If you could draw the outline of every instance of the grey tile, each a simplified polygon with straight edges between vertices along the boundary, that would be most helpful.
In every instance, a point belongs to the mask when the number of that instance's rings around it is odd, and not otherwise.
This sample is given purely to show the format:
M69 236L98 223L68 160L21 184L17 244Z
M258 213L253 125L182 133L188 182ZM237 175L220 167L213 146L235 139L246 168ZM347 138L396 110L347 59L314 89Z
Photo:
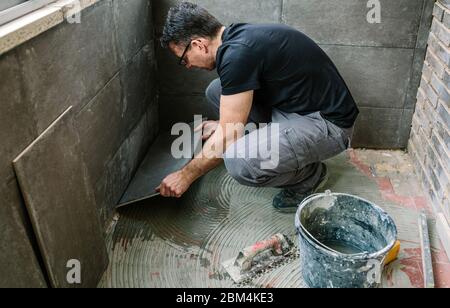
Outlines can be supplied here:
M405 103L404 107L410 109L415 107L416 101L417 91L420 85L421 78L423 69L426 52L426 49L415 49L412 69L411 70L411 77L410 81L406 95Z
M159 132L160 128L160 124L159 109L160 109L159 102L159 98L155 97L148 108L146 113L147 123L147 131L152 133L148 134L152 136L150 138L152 141L154 136L155 137ZM146 152L146 149L143 150Z
M10 178L14 177L12 161L23 149L37 137L36 125L33 114L33 106L26 100L23 89L23 82L18 61L16 55L15 50L4 55L0 56L0 74L1 78L0 87L0 138L1 142L0 151L0 179Z
M196 3L205 8L221 22L225 25L241 22L254 23L278 23L281 18L281 0L246 0L248 1L232 0L223 1L217 0L194 0L190 2ZM156 0L154 6L154 17L156 28L156 33L161 34L164 25L168 10L173 6L182 1L179 0Z
M159 106L156 97L149 105L139 124L133 131L128 138L131 148L138 148L138 154L137 158L132 160L133 172L138 167L144 158L150 146L156 138L160 130L159 123L160 125L159 114Z
M156 101L153 101L150 105L138 124L116 152L113 158L106 163L101 176L95 185L95 195L101 215L102 221L105 226L110 222L115 208L121 197L136 171L137 168L147 153L149 147L154 140L158 133L158 120L157 115L158 113Z
M118 74L97 96L76 115L76 120L75 125L80 137L83 156L89 171L90 178L94 184L101 174L107 163L114 155L128 135L123 129L125 125L125 118L126 110L122 104L122 90Z
M335 63L350 89L359 106L368 107L374 107L401 108L403 107L411 75L411 67L413 60L414 50L410 49L384 48L341 46L321 46L332 59Z
M120 79L123 90L122 107L124 120L123 130L127 133L131 132L131 130L137 123L145 112L149 101L156 95L156 61L152 42L150 45L146 45L122 70L120 73Z
M283 20L286 24L291 25L308 35L319 43L324 44L341 44L348 45L393 47L414 48L416 44L417 32L421 17L423 0L380 0L381 6L381 23L370 24L367 20L367 15L370 10L367 6L368 1L354 0L342 0L338 1L322 0L311 1L307 0L284 0L283 13Z
M108 262L103 232L100 226L93 194L92 188L88 180L86 168L83 162L79 142L79 138L73 126L73 112L70 108L60 117L14 161L14 166L25 201L36 235L52 286L57 287L95 287L102 275ZM79 260L81 264L81 285L72 285L68 283L66 278L68 273L67 262L73 259Z
M131 60L139 50L153 39L153 25L151 7L151 0L113 0L114 4L114 21L118 38L117 38L119 53L122 65Z
M113 157L123 143L144 115L149 104L153 101L156 94L155 79L154 55L151 46L146 46L134 57L132 61L101 90L96 97L76 115L76 125L80 135L83 153L93 183L97 182L107 164Z
M123 194L133 174L132 166L129 164L132 159L131 156L136 157L137 148L131 148L127 139L124 142L115 154L105 165L102 175L95 185L94 192L101 214L102 221L105 225L110 222L113 214L113 210Z
M166 176L183 168L191 159L201 146L201 135L194 134L195 123L191 123L188 132L184 131L180 133L189 133L187 140L191 142L189 149L183 147L183 157L179 158L174 157L171 150L174 141L180 138L184 139L187 136L172 135L171 130L161 132L151 146L146 156L126 190L119 203L118 207L121 207L160 195L155 190Z
M424 0L423 8L420 25L419 27L417 40L416 44L416 48L420 48L422 49L426 48L429 34L432 20L433 8L434 8L435 0Z
M80 24L72 24L64 23L48 31L17 48L18 55L22 66L25 83L25 93L29 104L34 107L35 116L39 134L43 131L65 110L72 105L76 109L80 108L92 99L99 90L112 78L119 68L118 59L115 43L115 36L113 20L113 10L111 0L104 0L83 11Z
M39 264L30 238L27 231L32 229L25 217L27 214L19 191L17 182L13 180L8 183L5 182L0 185L0 242L0 288L42 288L47 286L42 269Z
M399 139L400 133L399 129L403 111L402 109L374 108L360 108L361 113L360 114L356 124L353 142L353 147L357 148L392 149L404 148L406 145L399 143Z
M184 96L172 95L165 95L160 98L159 104L161 128L166 130L171 128L173 124L181 122L186 123L194 122L194 115L201 115L202 117L206 117L210 119L218 119L213 108L207 101L205 97L200 95L188 95Z

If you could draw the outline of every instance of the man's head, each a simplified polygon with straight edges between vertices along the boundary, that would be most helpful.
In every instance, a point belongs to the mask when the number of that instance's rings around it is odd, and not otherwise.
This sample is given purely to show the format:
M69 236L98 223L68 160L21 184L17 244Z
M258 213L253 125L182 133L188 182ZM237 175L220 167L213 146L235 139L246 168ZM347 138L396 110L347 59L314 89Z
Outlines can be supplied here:
M217 37L223 27L223 25L213 16L209 12L195 4L187 2L182 3L170 9L168 14L161 41L162 46L171 50L180 60L180 64L184 65L188 68L195 67L209 70L213 70L216 64L215 62L217 47Z

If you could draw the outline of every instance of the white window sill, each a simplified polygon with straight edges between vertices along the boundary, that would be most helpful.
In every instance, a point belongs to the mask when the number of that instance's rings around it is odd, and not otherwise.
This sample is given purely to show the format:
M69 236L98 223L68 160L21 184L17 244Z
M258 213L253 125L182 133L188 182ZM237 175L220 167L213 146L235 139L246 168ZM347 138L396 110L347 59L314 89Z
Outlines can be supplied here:
M58 0L26 15L1 26L0 27L0 55L1 55L13 49L19 45L33 38L70 18L75 14L101 0Z

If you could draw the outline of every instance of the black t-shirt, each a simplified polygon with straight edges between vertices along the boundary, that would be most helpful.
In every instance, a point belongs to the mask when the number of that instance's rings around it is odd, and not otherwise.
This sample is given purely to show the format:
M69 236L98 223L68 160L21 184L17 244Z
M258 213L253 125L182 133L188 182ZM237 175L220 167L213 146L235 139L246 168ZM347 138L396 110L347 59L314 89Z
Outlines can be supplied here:
M254 103L263 104L280 109L281 111L305 115L319 111L328 120L341 127L346 128L352 127L359 112L355 102L349 90L334 64L321 48L304 34L288 26L279 24L256 25L250 24L233 24L224 31L222 38L223 43L220 47L217 54L217 70L221 80L223 95L232 95L255 89Z

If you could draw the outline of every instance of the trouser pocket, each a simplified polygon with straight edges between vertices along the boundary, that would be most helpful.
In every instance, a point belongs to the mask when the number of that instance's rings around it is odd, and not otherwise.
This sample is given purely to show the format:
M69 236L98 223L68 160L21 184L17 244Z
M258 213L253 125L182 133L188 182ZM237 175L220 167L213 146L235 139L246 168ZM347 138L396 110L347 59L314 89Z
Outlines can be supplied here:
M331 158L341 153L347 149L349 145L349 141L344 131L338 127L324 119L318 112L306 116L292 115L289 120L292 128L292 131L289 137L294 150L296 152L300 167L308 165L312 163L323 161Z

